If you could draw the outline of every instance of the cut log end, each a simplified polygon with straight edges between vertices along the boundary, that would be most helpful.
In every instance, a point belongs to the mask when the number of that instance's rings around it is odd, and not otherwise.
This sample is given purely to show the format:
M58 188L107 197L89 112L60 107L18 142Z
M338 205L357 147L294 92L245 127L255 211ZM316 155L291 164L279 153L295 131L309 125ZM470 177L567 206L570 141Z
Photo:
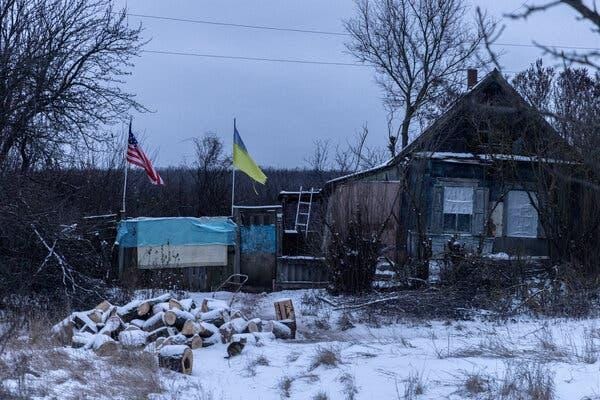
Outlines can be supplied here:
M160 367L186 374L191 374L193 366L193 353L189 346L183 345L166 345L161 348L158 355Z

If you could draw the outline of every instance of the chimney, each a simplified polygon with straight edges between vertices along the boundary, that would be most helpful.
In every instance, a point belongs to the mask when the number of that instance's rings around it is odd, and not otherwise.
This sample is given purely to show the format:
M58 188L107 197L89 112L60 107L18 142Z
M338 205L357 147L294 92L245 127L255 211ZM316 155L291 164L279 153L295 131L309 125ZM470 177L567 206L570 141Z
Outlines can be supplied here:
M467 72L467 89L469 90L473 88L477 83L478 79L478 73L477 69L468 69Z

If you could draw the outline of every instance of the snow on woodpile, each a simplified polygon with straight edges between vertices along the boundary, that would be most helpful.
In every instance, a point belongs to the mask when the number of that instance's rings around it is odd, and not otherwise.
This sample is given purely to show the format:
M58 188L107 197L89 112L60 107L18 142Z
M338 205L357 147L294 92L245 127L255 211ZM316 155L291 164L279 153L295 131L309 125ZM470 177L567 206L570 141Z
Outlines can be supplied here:
M104 301L91 310L75 312L55 325L51 330L54 336L69 343L72 347L92 350L100 355L111 354L122 349L139 349L155 354L159 361L159 366L190 375L193 363L191 350L199 349L217 344L225 344L238 343L237 348L242 349L245 344L254 344L277 339L295 339L296 325L291 299L285 299L275 303L276 321L264 321L259 318L248 318L239 310L231 308L227 302L211 298L206 298L199 301L189 298L177 299L169 293L161 296L144 300L134 300L122 306L117 306ZM226 354L231 354L228 346Z

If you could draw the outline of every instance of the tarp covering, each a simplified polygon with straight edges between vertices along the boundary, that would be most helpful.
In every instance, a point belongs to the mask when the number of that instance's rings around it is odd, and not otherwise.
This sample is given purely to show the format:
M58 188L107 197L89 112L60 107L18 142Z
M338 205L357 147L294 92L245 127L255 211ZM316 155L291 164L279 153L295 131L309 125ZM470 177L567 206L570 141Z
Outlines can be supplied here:
M174 246L187 245L234 245L236 224L227 217L203 217L199 218L189 217L173 217L153 218L141 217L137 218L124 220L119 223L116 243L123 247L161 246L168 245Z

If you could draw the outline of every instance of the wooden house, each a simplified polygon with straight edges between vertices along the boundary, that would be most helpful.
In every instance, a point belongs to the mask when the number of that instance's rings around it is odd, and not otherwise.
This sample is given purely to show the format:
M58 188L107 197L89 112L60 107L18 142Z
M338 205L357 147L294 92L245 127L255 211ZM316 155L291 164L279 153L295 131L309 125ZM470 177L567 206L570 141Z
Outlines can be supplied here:
M469 251L505 257L547 257L549 249L538 211L545 204L538 194L540 165L568 163L562 159L565 143L537 111L529 105L498 71L494 70L478 82L470 82L469 89L411 143L393 158L381 166L329 181L322 190L327 203L326 218L330 225L341 227L360 210L364 224L375 230L383 226L382 239L387 257L398 262L442 257L448 243L458 243Z

